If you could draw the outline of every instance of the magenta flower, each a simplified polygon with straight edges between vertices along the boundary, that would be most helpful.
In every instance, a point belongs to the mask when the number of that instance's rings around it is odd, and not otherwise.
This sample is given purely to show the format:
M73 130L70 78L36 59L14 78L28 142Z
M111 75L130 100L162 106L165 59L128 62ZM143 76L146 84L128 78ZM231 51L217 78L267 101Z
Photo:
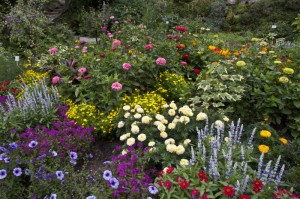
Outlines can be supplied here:
M166 59L161 57L159 58L157 58L156 63L158 65L165 65L166 63Z
M143 47L148 50L149 50L153 49L153 45L151 44L147 44Z
M82 53L87 53L87 47L83 47L82 49Z
M112 43L113 46L116 47L120 45L121 45L121 41L119 40L114 40Z
M122 84L121 84L118 82L114 82L111 86L113 90L118 91L122 89Z
M50 49L48 52L51 54L55 54L58 50L59 49L55 47L55 48Z
M130 70L131 66L131 64L129 63L125 63L121 66L123 66L123 69L127 71Z
M183 65L187 65L187 62L183 61L181 61L182 66Z
M115 17L114 16L110 16L110 19L114 19Z
M112 38L113 36L113 34L112 33L108 33L107 36L108 38Z
M57 84L60 80L60 77L58 76L54 76L52 79L52 83L53 85Z
M102 29L104 31L105 31L109 28L106 26L102 26L101 30Z
M78 70L79 73L84 74L85 73L87 69L84 67L83 67L79 69Z

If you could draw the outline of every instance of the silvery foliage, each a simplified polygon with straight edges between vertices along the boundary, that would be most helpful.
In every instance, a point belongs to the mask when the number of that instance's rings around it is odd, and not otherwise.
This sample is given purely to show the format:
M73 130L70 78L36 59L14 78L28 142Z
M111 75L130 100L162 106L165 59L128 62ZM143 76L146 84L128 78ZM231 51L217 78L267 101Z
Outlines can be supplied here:
M59 100L59 96L57 88L53 86L49 89L46 85L45 80L40 81L42 82L38 82L31 86L25 85L23 89L23 93L21 97L17 100L12 94L9 94L7 99L5 103L6 107L0 104L0 113L2 121L4 122L8 121L10 115L15 113L21 115L25 121L27 117L34 113L49 114Z

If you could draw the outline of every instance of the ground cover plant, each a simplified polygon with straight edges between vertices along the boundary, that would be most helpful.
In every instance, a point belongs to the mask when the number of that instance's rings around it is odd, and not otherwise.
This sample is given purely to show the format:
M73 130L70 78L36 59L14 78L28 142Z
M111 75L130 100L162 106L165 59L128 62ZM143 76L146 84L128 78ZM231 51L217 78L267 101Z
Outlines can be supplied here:
M235 41L225 34L219 34L197 21L189 23L185 20L175 20L170 24L161 25L155 31L144 24L136 23L134 19L102 15L104 20L99 20L99 42L95 44L77 40L71 41L71 45L54 43L33 59L29 58L23 66L24 71L13 80L1 82L0 99L0 180L1 198L80 198L239 198L299 198L299 186L296 180L299 176L299 114L299 50L297 46L286 48L278 45L279 40L272 33L263 38L247 37ZM93 147L98 140L110 141L115 140L120 141L112 157L98 162L95 169L88 165L98 154L92 154Z

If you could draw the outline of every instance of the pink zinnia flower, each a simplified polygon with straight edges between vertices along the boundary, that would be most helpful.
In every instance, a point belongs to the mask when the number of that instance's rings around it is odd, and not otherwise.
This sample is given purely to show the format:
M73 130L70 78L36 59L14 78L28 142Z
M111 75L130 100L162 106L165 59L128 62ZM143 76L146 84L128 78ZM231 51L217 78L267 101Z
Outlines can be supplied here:
M114 82L111 86L113 90L118 91L122 89L122 84L118 82Z
M106 31L108 29L107 26L103 26L101 29L104 31Z
M113 46L116 47L120 45L121 45L121 41L119 40L114 40L112 43Z
M183 65L187 65L187 62L183 61L181 61L182 66Z
M83 67L79 69L78 68L78 72L82 74L84 74L85 73L87 69Z
M48 52L51 54L53 54L57 52L58 50L59 49L55 47L55 48L50 49Z
M78 49L80 48L80 46L76 46L73 48Z
M91 78L91 75L86 75L88 76L84 76L84 79L88 79Z
M80 80L83 78L80 76L79 76L75 79Z
M54 76L52 79L52 83L53 85L57 84L60 80L60 77L58 76Z
M87 53L87 47L83 47L82 49L82 53Z
M129 63L125 63L121 66L123 66L123 69L127 71L130 70L131 66L131 64Z
M143 47L148 50L149 50L153 49L153 45L151 44L147 44Z
M113 34L112 33L108 33L107 36L108 38L112 38L113 36Z
M159 58L157 58L156 63L158 65L165 65L166 63L166 59L161 57Z
M110 16L110 19L114 19L115 17L114 16Z

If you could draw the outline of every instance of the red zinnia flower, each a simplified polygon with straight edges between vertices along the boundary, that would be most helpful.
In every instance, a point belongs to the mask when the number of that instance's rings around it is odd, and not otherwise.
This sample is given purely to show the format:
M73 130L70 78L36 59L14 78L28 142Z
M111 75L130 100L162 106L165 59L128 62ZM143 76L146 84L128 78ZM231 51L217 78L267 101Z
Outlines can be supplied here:
M200 182L204 182L207 183L208 182L208 178L205 172L201 171L200 173L199 171L197 175L200 180ZM199 68L198 70L200 71Z
M245 194L242 195L238 198L241 199L251 199L250 196L249 196Z
M201 70L200 72L200 69L195 68L193 72L195 72L193 73L197 75L200 74Z
M185 180L186 181L184 181L179 184L181 189L186 190L189 186L189 182Z
M203 196L198 198L199 199L209 199L205 193Z
M169 166L166 171L167 174L171 174L173 172L174 168L175 167Z
M226 185L223 189L223 192L222 192L224 195L232 197L234 195L235 191L234 192L234 187L233 187L229 185L227 187Z
M183 57L183 59L189 59L191 57L187 54L184 54Z
M105 57L105 54L104 53L100 53L99 57L100 56L101 57Z
M253 188L252 188L255 193L257 193L261 192L261 191L263 188L263 183L259 180L257 179L252 182Z
M163 181L161 180L156 183L160 186L163 186Z
M175 179L176 182L180 183L186 180L185 179L185 178L181 176L177 177Z
M164 182L164 186L165 186L167 190L170 190L172 185L172 182L168 180Z
M183 33L186 32L186 28L182 26L176 26L176 30Z
M162 170L160 171L159 171L157 175L159 176L157 177L161 177L164 173L164 171Z
M199 195L199 191L195 188L190 192L191 194L191 195L195 196Z

